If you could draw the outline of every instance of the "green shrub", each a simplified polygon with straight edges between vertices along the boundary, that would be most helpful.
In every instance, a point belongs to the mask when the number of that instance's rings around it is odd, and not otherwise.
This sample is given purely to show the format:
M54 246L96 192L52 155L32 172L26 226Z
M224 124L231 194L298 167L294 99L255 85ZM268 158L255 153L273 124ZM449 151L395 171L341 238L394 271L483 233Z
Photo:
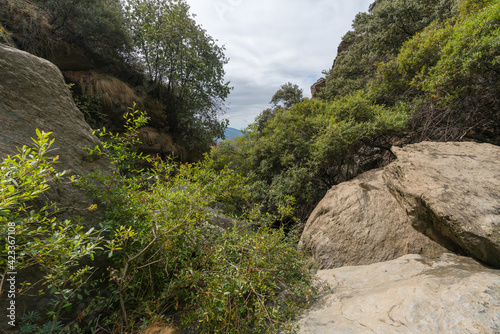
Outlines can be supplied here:
M500 5L499 1L460 1L454 16L447 21L436 21L429 25L426 29L404 44L395 60L379 65L379 81L371 86L372 97L380 102L393 104L399 101L411 103L413 111L411 124L419 139L448 140L460 140L467 136L480 140L498 143L499 111L497 97L499 93L500 49L500 18L499 13Z
M57 173L52 166L59 158L48 159L47 155L54 140L49 139L50 133L37 131L37 139L33 139L35 148L21 147L18 155L5 158L0 165L0 234L3 241L0 251L0 266L3 277L8 272L17 272L21 275L24 269L34 267L42 273L44 289L33 293L30 288L40 288L34 277L28 277L17 293L38 294L48 293L54 297L53 309L47 313L48 318L44 327L53 330L62 326L59 321L63 310L70 310L74 301L82 298L84 288L88 287L87 280L93 271L93 267L78 265L81 260L93 256L98 249L101 237L95 235L94 229L85 230L79 223L67 220L63 222L56 219L54 215L57 211L56 207L50 204L38 209L30 208L29 203L50 188L51 184L61 179L65 172Z
M110 275L115 287L102 308L120 310L108 315L109 322L131 331L144 321L159 322L172 321L202 333L238 333L263 330L273 332L291 327L287 324L307 302L313 291L306 256L297 249L297 234L290 231L286 235L283 228L275 229L269 227L276 218L248 205L253 187L245 177L227 168L220 169L212 158L208 156L197 164L178 164L171 160L150 159L150 169L140 174L115 174L115 178L104 178L99 181L103 187L93 190L107 208L107 222L114 231L105 245L113 262ZM129 161L122 153L121 144L108 144L108 156L119 161ZM290 213L290 207L283 207L281 211Z
M348 46L347 50L339 54L332 69L326 73L326 86L318 95L321 99L330 100L350 94L361 89L365 89L376 76L377 64L389 61L397 56L402 45L435 20L444 20L452 14L452 1L426 0L409 1L403 0L378 0L371 4L368 12L357 14L352 24L353 30L344 35L342 41Z
M70 43L78 46L91 53L109 58L118 57L119 52L126 51L130 43L128 32L124 24L122 7L119 0L82 0L78 1L66 0L37 0L36 3L47 17L52 33Z

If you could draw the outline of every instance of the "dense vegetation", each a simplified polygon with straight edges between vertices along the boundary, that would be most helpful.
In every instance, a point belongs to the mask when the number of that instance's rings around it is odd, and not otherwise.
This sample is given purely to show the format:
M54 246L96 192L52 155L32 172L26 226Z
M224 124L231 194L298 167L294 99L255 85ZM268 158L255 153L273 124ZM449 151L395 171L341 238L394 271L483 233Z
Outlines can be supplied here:
M224 111L223 103L231 89L228 83L224 81L224 66L228 61L224 54L224 49L218 46L213 38L194 21L189 12L189 6L183 1L133 0L127 2L126 10L127 26L131 31L134 48L134 53L149 77L151 88L150 94L164 105L164 112L169 131L180 134L185 145L198 151L207 152L215 137L222 137L228 122L217 119Z
M307 257L297 249L297 232L270 227L279 217L264 213L249 202L252 186L245 177L229 169L216 170L213 160L208 158L196 165L179 165L172 160L148 159L152 167L147 171L134 169L143 157L133 149L137 141L137 128L148 120L136 110L128 116L129 121L127 135L100 133L108 139L104 149L97 147L90 154L107 154L116 168L114 176L92 175L84 178L64 180L64 173L56 173L52 166L58 159L48 159L46 155L54 141L49 139L50 133L37 132L34 149L23 147L18 155L5 159L0 165L0 211L1 233L7 241L2 250L1 264L4 275L12 264L18 270L34 267L43 275L45 290L31 291L32 281L24 282L20 291L34 297L49 293L55 297L47 307L47 315L29 311L19 322L19 333L82 333L86 332L111 333L127 331L135 332L150 325L165 326L180 325L200 333L274 332L294 327L288 323L314 294ZM94 194L100 206L109 208L98 227L89 229L77 222L58 220L56 205L33 210L29 202L59 181L76 182ZM88 300L87 307L76 314L70 313L80 300ZM9 245L15 245L15 261L7 257L14 251ZM283 206L281 214L288 214L292 208ZM15 236L9 237L9 231L15 231Z
M102 132L106 150L92 149L91 154L107 154L117 169L113 176L92 175L74 181L96 196L97 205L107 208L105 218L88 231L76 222L58 221L54 205L33 210L29 202L65 176L56 173L46 155L51 143L48 134L39 131L32 150L24 146L18 156L6 158L0 166L0 233L8 240L9 226L22 232L23 238L17 240L20 268L35 266L43 273L47 288L55 297L48 315L26 314L21 333L80 332L130 332L149 325L177 324L194 332L215 333L243 333L291 329L288 323L313 294L307 257L296 245L302 223L331 186L390 161L390 145L425 140L476 140L499 144L500 0L378 0L353 20L353 29L342 38L349 48L338 56L318 99L304 99L299 87L288 82L273 95L270 108L264 110L239 138L221 144L194 164L180 164L169 157L146 158L137 152L138 128L147 124L173 132L195 151L206 151L226 124L217 119L230 88L223 78L226 59L221 48L191 18L185 1L132 0L123 10L117 1L23 1L0 0L2 13L19 19L2 23L9 30L16 24L25 24L25 34L15 35L18 46L46 56L50 45L36 42L63 40L91 53L93 57L141 82L147 94L141 105L147 109L149 117L133 110L121 135ZM83 322L66 321L76 300L85 299L89 294L94 302L77 315ZM94 274L94 264L106 257L110 272ZM92 99L79 98L85 112L97 116ZM2 268L7 271L9 244L2 248ZM39 20L19 20L20 12L31 19L36 6Z

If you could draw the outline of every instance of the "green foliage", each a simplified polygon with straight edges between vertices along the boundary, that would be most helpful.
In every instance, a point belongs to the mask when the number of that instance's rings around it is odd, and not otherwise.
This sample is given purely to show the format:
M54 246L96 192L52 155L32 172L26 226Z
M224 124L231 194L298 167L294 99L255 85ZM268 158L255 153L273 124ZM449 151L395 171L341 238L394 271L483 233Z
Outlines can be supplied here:
M388 137L404 129L406 124L406 113L398 108L392 110L373 104L359 92L331 102L323 102L315 100L305 100L296 104L292 108L275 110L274 116L267 121L261 130L261 124L257 122L250 126L244 136L222 144L220 148L212 153L221 166L228 165L248 176L256 185L255 200L265 202L268 209L273 210L284 204L287 198L294 198L299 205L296 211L299 217L305 219L324 194L333 184L348 179L363 170L363 158L359 150L367 145L376 146L383 145Z
M123 175L134 174L140 173L142 170L137 168L138 164L143 158L142 153L137 151L138 144L141 144L138 136L140 127L146 125L149 119L146 114L134 108L137 106L134 103L133 107L129 107L129 112L123 115L125 120L124 133L110 133L104 128L92 132L103 138L103 146L98 146L93 149L89 149L89 154L107 154L110 159L112 164L116 166L116 172Z
M43 280L46 291L41 290L37 293L50 293L55 299L53 309L46 314L52 319L45 325L53 331L58 325L62 309L70 310L92 271L92 266L77 266L83 258L92 257L97 250L101 238L91 229L87 231L78 223L68 221L60 222L54 216L56 208L52 205L35 210L27 204L49 189L51 183L61 179L65 172L59 173L52 167L59 157L48 159L47 154L54 141L49 139L50 133L37 131L37 139L33 139L35 149L23 146L18 155L5 157L0 166L0 238L5 241L1 248L0 266L3 274L34 267L43 274ZM29 292L31 284L35 286L37 282L28 280L22 289Z
M298 85L288 82L280 87L280 88L273 96L270 103L272 104L274 108L284 108L289 109L295 104L300 102L303 98L303 93L302 89L300 89Z
M122 7L119 0L82 0L78 1L68 0L37 0L36 2L45 12L48 15L50 24L53 32L68 41L86 49L90 52L104 56L118 57L118 52L125 51L129 43L129 38L124 25Z
M64 327L62 323L58 322L54 325L51 323L46 323L42 325L36 324L39 322L40 318L39 314L33 311L27 311L21 319L21 324L23 324L19 327L18 334L40 334L55 333L53 332L60 333L64 333Z
M452 95L459 94L466 86L489 85L488 77L497 78L500 67L500 1L492 1L491 5L487 6L474 15L469 16L455 25L453 33L441 50L439 60L424 84L424 90L432 93Z
M429 0L408 1L404 0L377 0L370 7L369 12L358 14L353 22L353 30L349 32L343 37L343 41L349 45L348 50L341 53L336 60L332 70L328 73L326 86L318 96L325 100L331 100L337 97L349 94L360 89L365 89L374 77L377 70L377 63L390 60L398 54L399 49L405 41L410 39L435 19L440 20L450 16L452 5L451 1Z
M143 61L143 65L153 85L153 95L164 103L170 131L180 135L185 143L189 143L193 149L203 152L208 150L215 137L223 138L224 130L228 122L218 120L218 116L224 112L223 103L230 91L229 83L224 82L224 65L228 61L224 54L224 48L217 45L215 40L206 33L191 17L188 4L184 1L133 0L128 2L126 7L127 17L132 33L135 50Z
M397 58L379 67L380 81L372 87L376 98L387 103L393 103L398 100L412 103L414 107L413 126L423 139L452 140L459 140L468 135L480 140L498 142L499 111L497 99L499 93L500 49L499 39L500 33L499 1L461 1L455 16L446 21L433 23L403 46Z
M110 308L119 308L120 312L110 315L110 323L124 323L124 329L133 330L144 317L156 321L175 321L202 333L236 333L262 331L274 332L291 327L287 324L307 302L313 291L310 285L311 278L305 256L297 248L297 234L291 231L286 235L283 228L275 229L269 228L276 216L261 213L258 207L247 206L253 190L247 178L228 168L219 168L217 162L208 156L201 163L180 165L170 160L150 159L151 169L141 174L115 174L115 178L100 178L101 187L94 189L102 204L108 208L107 219L113 230L105 246L112 260L111 279L115 284L111 297L106 300ZM114 143L101 151L113 159L123 156L122 143ZM293 214L290 205L282 205L282 214ZM132 134L138 125L132 122L129 126Z
M275 114L277 110L285 108L287 109L298 103L303 100L303 92L298 85L289 82L282 85L278 91L276 91L271 100L270 103L273 107L265 110L260 113L256 118L255 122L259 133L262 132L267 123Z
M382 103L392 105L398 101L410 101L418 95L421 89L421 82L439 59L439 53L442 46L449 37L453 29L451 25L443 22L432 22L426 29L404 44L399 53L396 60L379 64L377 76L382 85L377 82L372 82L370 93L373 94L372 98Z

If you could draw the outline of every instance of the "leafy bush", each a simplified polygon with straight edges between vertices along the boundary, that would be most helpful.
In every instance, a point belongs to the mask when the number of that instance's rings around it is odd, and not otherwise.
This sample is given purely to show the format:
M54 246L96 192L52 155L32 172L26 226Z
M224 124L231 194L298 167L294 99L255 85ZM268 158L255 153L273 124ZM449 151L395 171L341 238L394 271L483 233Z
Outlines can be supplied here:
M44 325L52 331L61 325L59 321L62 311L71 309L73 300L82 298L81 294L94 268L87 265L83 266L78 264L82 259L94 256L101 239L91 228L87 232L79 223L68 221L60 222L53 216L57 209L54 205L48 205L36 210L30 207L28 203L47 190L56 180L60 180L65 173L57 173L52 166L59 158L48 159L47 154L54 141L49 139L50 133L37 131L37 139L33 140L35 148L33 149L23 146L18 155L5 158L0 165L0 235L3 242L1 249L0 265L4 278L7 272L19 271L21 276L23 269L34 267L42 274L46 292L55 297L53 309L46 314L51 320ZM38 287L35 277L28 277L21 290L25 294L31 294L31 286ZM36 293L45 293L42 289Z
M143 171L139 166L140 162L143 158L142 153L137 151L138 145L140 144L139 135L139 128L147 124L149 117L144 113L134 110L136 106L134 103L133 107L129 107L129 112L123 115L125 122L123 133L116 133L108 132L105 127L92 132L103 139L103 146L98 146L92 149L87 148L90 155L95 154L107 154L111 162L116 168L115 173L125 176L131 174L137 174Z
M347 95L361 89L365 89L375 77L378 63L388 61L397 55L402 44L422 30L435 19L440 20L450 16L453 1L427 0L410 1L402 0L378 0L371 4L368 13L359 13L352 22L353 30L344 35L342 39L349 47L338 56L332 69L326 73L326 86L318 95L321 99L332 100L338 97Z
M434 22L404 45L396 59L379 66L380 81L372 86L375 99L389 104L398 101L411 102L413 111L412 124L420 139L449 140L460 140L467 136L489 142L498 143L499 112L497 98L500 92L498 88L500 65L500 49L499 42L500 30L499 1L461 1L454 16L446 21Z
M313 293L310 283L311 279L305 256L297 248L297 234L292 232L286 234L283 228L274 229L269 226L276 218L269 214L262 214L258 207L252 208L247 205L253 188L246 178L227 168L218 169L215 161L207 156L201 163L180 165L170 160L150 159L150 169L140 174L127 173L125 177L117 173L114 178L100 179L101 189L94 189L102 204L108 208L107 221L114 231L105 245L113 262L111 277L115 287L104 308L120 310L108 315L109 322L131 330L149 318L151 322L174 321L202 333L236 333L263 330L273 332L291 327L287 324ZM107 145L109 155L119 166L121 161L129 161L119 143ZM131 125L131 134L137 126Z

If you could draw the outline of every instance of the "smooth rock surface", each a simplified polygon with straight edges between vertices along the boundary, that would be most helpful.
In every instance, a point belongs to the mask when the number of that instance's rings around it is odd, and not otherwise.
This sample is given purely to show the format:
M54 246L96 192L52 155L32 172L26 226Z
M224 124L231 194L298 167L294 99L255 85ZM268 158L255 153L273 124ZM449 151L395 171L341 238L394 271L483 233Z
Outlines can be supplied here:
M417 255L407 255L395 260L370 265L339 268L319 271L318 276L322 284L327 283L332 289L320 298L303 316L297 323L300 325L299 334L313 334L406 333L410 334L421 333L459 334L471 333L500 334L500 271L486 268L470 258L447 253L437 260L433 260Z
M74 103L70 92L64 81L62 74L56 66L48 61L23 51L0 44L0 160L8 155L15 156L23 145L34 147L31 138L36 138L36 129L47 132L52 132L50 138L56 139L48 156L59 156L58 163L54 164L54 168L59 171L67 170L69 175L86 175L97 171L106 175L112 173L112 166L104 156L90 156L85 148L93 148L101 143L97 137L92 134L92 130ZM75 220L78 216L84 217L83 223L88 226L95 224L102 214L101 210L93 211L84 210L95 202L84 190L66 182L54 185L40 197L40 202L50 201L58 203L59 208L66 208L59 214L59 218Z
M109 161L102 159L91 159L84 147L93 148L101 143L96 136L92 136L92 131L75 105L61 73L56 66L48 61L23 51L0 44L0 144L0 158L18 153L16 147L27 145L31 147L32 143L31 138L36 136L35 132L37 128L46 132L53 132L51 138L55 138L52 155L59 155L61 163L55 165L56 169L71 169L73 173L82 174L94 171L110 171Z
M405 211L390 193L384 183L382 176L382 168L363 173L351 181L345 182L331 188L309 217L300 241L301 246L310 250L316 259L321 269L329 269L349 265L360 265L391 260L407 254L420 254L432 257L437 257L447 250L414 229L411 224Z
M491 265L500 268L500 147L489 144L482 144L466 142L458 143L445 143L423 142L402 148L392 147L397 160L385 168L383 176L389 189L406 210L415 229L420 231L455 253L472 256Z

